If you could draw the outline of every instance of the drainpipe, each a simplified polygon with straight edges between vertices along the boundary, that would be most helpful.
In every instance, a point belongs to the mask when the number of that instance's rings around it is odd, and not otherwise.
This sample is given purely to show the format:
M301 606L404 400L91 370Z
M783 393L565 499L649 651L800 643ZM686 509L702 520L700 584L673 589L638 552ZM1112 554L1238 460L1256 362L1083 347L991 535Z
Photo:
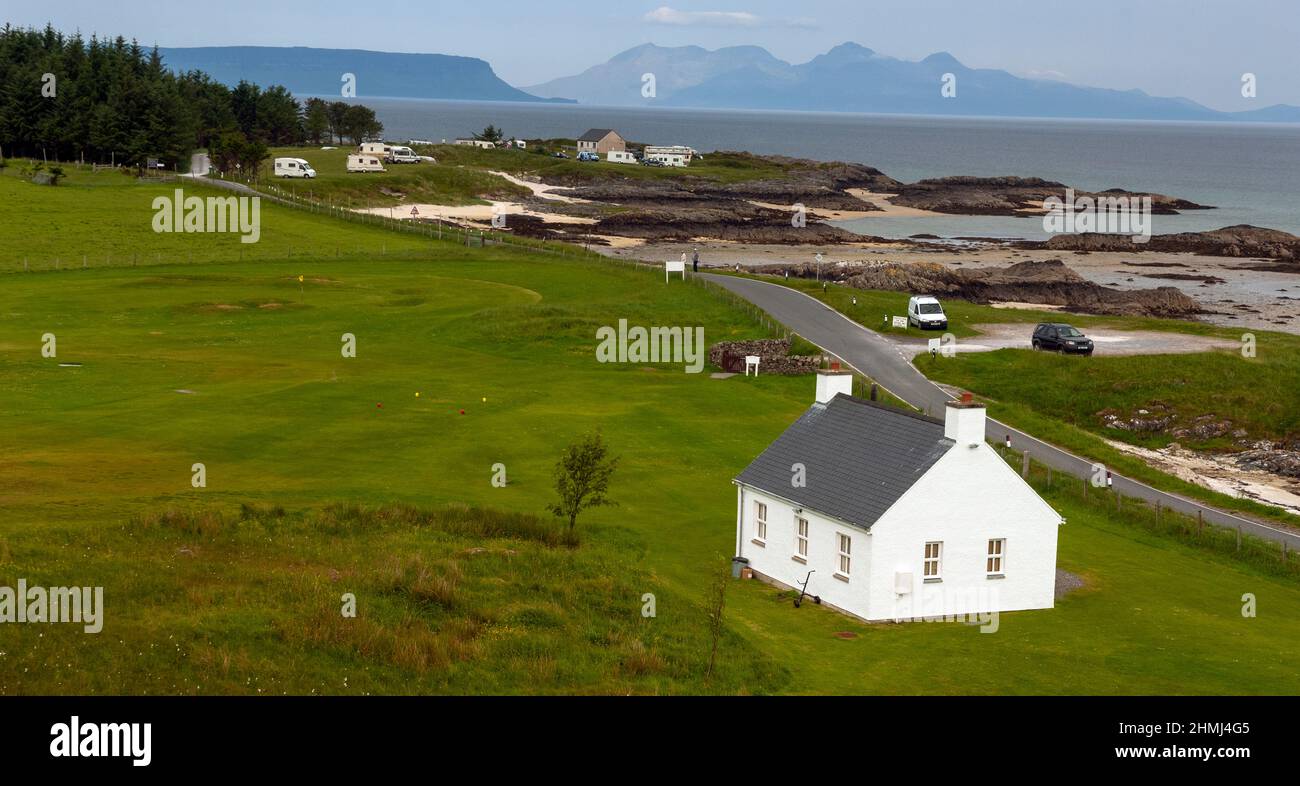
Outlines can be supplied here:
M738 484L737 521L737 540L735 556L739 557L743 556L743 523L744 487Z

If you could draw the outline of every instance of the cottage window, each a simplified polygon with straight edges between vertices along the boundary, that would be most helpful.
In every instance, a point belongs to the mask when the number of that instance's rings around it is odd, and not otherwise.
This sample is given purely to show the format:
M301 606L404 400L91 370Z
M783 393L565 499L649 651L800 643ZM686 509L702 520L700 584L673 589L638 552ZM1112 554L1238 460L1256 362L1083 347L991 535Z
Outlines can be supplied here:
M926 579L938 579L941 575L942 542L928 542L925 544L923 577Z
M756 539L765 542L767 535L767 505L761 502L755 502L755 509Z
M851 565L851 538L847 535L841 533L837 533L838 538L839 564L838 574L846 577L850 575Z
M808 553L808 544L809 524L808 520L800 517L796 517L796 551L798 556L807 558Z
M1005 547L1005 539L990 539L988 542L988 550L986 564L986 573L990 576L999 576L1003 574L1003 567Z

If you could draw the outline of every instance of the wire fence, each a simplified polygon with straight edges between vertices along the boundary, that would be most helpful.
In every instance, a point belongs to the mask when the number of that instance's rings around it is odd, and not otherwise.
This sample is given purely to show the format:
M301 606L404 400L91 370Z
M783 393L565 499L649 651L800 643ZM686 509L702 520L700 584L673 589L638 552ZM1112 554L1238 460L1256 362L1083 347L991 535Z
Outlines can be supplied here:
M1090 478L1079 478L1057 471L1032 459L1025 461L1025 453L999 447L1005 460L1039 492L1047 494L1063 494L1125 525L1134 526L1151 533L1169 537L1193 547L1245 562L1274 575L1300 578L1300 557L1286 543L1265 539L1243 532L1241 527L1227 527L1208 522L1200 514L1193 516L1123 494L1113 487L1094 485Z

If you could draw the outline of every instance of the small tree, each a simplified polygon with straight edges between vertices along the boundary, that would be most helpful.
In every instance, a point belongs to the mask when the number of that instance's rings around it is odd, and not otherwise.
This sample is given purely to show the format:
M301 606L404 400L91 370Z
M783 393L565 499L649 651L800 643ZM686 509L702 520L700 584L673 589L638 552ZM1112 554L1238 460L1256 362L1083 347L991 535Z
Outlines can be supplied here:
M711 638L711 647L707 671L705 677L706 683L711 677L714 669L718 647L724 630L723 616L727 589L730 581L731 563L719 557L715 560L719 566L712 572L705 599L708 627Z
M608 458L608 449L599 432L594 432L583 437L580 441L569 446L555 466L554 475L559 502L548 506L548 510L558 517L568 517L571 532L575 526L578 514L583 510L595 507L617 505L606 497L609 483L619 458Z
M476 140L492 142L494 144L498 144L503 140L504 136L503 131L490 123L480 133L473 135Z

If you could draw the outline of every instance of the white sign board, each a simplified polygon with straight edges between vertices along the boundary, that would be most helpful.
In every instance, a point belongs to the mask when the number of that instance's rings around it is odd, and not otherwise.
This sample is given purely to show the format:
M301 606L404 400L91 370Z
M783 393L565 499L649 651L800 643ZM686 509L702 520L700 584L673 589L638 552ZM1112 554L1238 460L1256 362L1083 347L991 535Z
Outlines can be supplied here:
M892 316L892 327L906 329L908 326L908 318L905 316Z
M678 272L682 274L683 281L685 278L685 262L678 260L670 260L665 263L665 281L668 282L670 272Z
M937 338L932 338L928 340L928 351L933 355L941 351L941 339Z

